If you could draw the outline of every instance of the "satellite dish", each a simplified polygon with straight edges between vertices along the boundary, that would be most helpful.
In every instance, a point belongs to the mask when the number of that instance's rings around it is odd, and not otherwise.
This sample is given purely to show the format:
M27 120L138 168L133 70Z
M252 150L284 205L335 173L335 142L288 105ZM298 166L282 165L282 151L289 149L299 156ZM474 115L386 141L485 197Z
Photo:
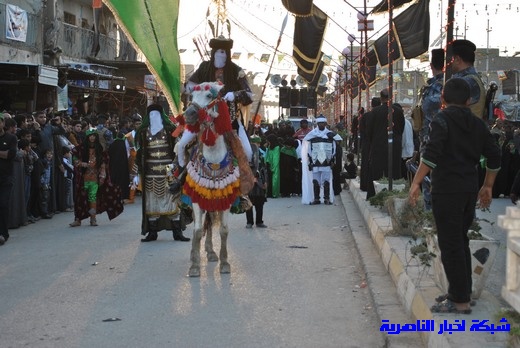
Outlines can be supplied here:
M325 86L327 84L328 80L328 79L327 75L323 74L320 76L319 83L318 81L319 86Z
M282 79L280 75L279 74L275 74L273 75L272 75L270 80L272 85L277 86L282 82Z
M300 86L301 87L303 87L306 83L305 79L300 75L299 74L296 78L296 84Z

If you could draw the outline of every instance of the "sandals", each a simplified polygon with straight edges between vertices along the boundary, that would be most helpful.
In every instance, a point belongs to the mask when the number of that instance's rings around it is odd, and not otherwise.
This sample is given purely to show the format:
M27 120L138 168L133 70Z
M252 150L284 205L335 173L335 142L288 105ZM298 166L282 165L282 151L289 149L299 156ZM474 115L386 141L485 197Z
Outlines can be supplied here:
M435 298L435 301L438 303L442 302L448 299L448 294L444 294ZM470 306L473 307L477 305L476 300L470 300Z
M468 308L469 309L460 310L456 308L455 303L448 299L436 304L431 307L431 311L434 313L444 313L465 314L470 314L472 313L472 309Z

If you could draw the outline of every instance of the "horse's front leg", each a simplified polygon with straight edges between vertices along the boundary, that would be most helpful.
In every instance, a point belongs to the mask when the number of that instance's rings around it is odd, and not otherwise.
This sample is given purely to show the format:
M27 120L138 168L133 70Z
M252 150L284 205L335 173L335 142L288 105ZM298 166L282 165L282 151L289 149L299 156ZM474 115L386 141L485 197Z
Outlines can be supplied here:
M202 230L203 218L203 212L198 205L199 204L193 203L194 231L192 240L191 261L191 266L189 270L189 277L200 277L200 244L203 232Z
M216 217L217 217L216 213L212 212L206 214L204 225L204 229L206 234L205 245L205 250L207 254L208 263L209 262L216 262L218 261L218 257L213 248L212 238L213 226Z
M220 235L221 239L220 258L220 273L230 273L230 265L227 260L228 256L227 249L228 225L229 210L219 212L220 216Z

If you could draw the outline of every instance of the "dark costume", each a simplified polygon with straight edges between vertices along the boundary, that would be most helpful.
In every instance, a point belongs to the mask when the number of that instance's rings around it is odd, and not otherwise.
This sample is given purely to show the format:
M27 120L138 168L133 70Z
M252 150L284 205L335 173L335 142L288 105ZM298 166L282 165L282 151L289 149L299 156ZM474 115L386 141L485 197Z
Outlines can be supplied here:
M169 190L170 179L172 178L172 168L170 168L175 158L174 146L176 141L171 134L176 128L164 113L162 106L158 104L153 104L147 107L147 114L144 118L141 126L137 129L134 140L137 149L136 160L137 169L142 183L142 216L141 235L149 234L141 241L145 242L157 240L157 233L162 230L172 230L174 240L189 241L190 239L183 236L182 231L186 227L181 224L181 211L180 200L172 195Z
M15 135L8 133L1 129L0 140L0 151L7 151L7 158L0 158L0 245L7 241L9 237L8 227L10 198L13 186L13 161L17 151L17 139ZM0 125L3 129L4 121L3 114L0 118Z
M129 169L126 145L124 135L120 134L120 136L115 138L111 145L110 144L108 150L110 161L110 174L111 182L115 185L119 186L121 190L121 194L123 198L128 198L130 189Z
M256 222L256 226L261 228L266 227L263 220L263 206L267 200L266 198L267 176L267 172L264 161L256 144L252 144L253 156L251 162L251 167L256 179L253 188L248 196L250 199L253 206L246 211L247 228L251 228ZM253 208L256 214L256 220L254 216Z
M82 220L90 216L91 219L90 224L97 227L96 215L106 211L110 221L123 212L123 207L120 188L112 184L109 179L109 162L108 153L102 150L101 144L96 140L96 145L92 152L89 146L89 136L94 135L98 140L98 135L95 130L88 132L85 142L72 150L74 166L74 207L75 221L69 225L73 227L79 226ZM86 176L91 170L98 178L99 187L98 185L95 201L92 201L91 195L87 190L85 186ZM93 153L95 157L96 168L82 166L82 163L92 163L92 157ZM104 163L104 174L99 170ZM97 161L102 161L98 165ZM105 179L102 183L100 179Z
M189 79L189 82L196 85L204 82L211 82L218 81L222 82L224 86L220 93L223 97L228 92L245 91L251 93L245 74L241 67L231 61L231 53L230 51L233 45L233 40L222 37L211 39L209 44L212 49L210 61L206 61L202 62L197 70L193 73ZM225 65L220 68L215 67L215 54L218 49L223 49L226 53ZM251 104L251 102L241 103L245 106Z
M367 199L375 195L375 190L372 182L383 177L388 177L388 119L388 107L387 102L383 102L383 104L374 108L371 112L366 114L366 136L363 141L368 143L369 149L369 171L370 175L367 184ZM404 114L401 108L393 106L393 135L392 158L392 175L393 179L401 179L401 169L402 136L405 124Z
M467 107L452 105L438 113L431 124L430 141L426 144L422 159L425 164L432 169L431 173L432 191L432 207L437 229L439 245L441 250L441 258L449 284L448 299L454 302L461 303L469 302L472 289L472 275L471 257L467 232L475 217L475 207L479 190L477 168L481 155L486 157L488 170L497 171L500 167L500 150L484 122L473 115Z
M282 197L288 197L292 194L296 194L298 192L297 188L298 168L298 160L296 150L295 148L297 144L295 144L296 141L291 138L286 138L283 145L280 150L280 193Z

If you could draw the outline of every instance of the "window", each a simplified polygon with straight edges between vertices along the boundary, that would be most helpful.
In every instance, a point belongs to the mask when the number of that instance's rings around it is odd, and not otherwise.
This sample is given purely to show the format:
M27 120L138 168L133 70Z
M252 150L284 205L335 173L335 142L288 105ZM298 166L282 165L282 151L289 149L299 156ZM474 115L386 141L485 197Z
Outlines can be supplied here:
M75 15L64 11L64 22L68 24L76 26L76 17Z

